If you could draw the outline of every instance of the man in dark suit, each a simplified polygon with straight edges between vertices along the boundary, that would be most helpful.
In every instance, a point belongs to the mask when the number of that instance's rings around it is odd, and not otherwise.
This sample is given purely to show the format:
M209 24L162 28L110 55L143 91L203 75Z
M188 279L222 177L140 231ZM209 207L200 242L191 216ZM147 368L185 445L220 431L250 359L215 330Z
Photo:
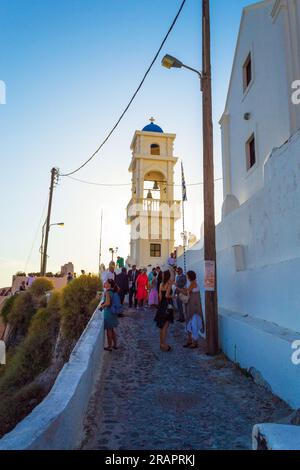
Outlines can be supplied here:
M124 304L124 300L126 295L129 291L129 281L126 268L124 267L123 266L121 273L116 276L116 283L119 289L119 293L122 306Z
M129 289L129 308L132 308L133 304L133 295L134 297L134 304L136 309L137 307L136 288L136 281L138 276L138 272L136 268L136 265L133 265L131 271L130 269L128 273Z
M159 293L160 287L161 282L162 284L163 273L160 267L159 266L156 268L157 276L157 289Z

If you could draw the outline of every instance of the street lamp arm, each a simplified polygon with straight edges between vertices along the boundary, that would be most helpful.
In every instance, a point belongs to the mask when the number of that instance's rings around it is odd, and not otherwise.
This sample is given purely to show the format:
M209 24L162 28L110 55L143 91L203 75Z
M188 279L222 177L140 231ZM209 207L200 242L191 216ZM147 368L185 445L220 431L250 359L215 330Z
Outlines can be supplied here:
M170 69L173 68L185 68L195 73L199 76L200 80L202 80L202 73L198 70L189 66L186 65L178 59L168 54L164 56L161 63L163 67Z
M49 227L54 226L59 226L63 227L64 225L64 223L62 222L58 223L53 223L49 225Z
M201 72L196 69L193 68L184 64L182 64L182 67L187 69L195 73L199 76L200 80L202 80L203 76Z

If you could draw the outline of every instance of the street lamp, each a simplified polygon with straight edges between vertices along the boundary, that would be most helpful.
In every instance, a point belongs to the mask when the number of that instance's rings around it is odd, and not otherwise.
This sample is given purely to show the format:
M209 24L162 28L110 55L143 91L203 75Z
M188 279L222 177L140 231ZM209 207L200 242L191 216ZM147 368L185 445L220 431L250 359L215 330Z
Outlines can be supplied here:
M204 190L204 251L205 273L205 301L207 353L211 355L215 355L219 352L218 331L218 313L216 271L216 245L215 222L214 193L214 175L213 152L213 134L212 111L211 59L210 20L210 0L202 0L202 72L186 65L173 56L167 55L162 59L162 65L168 69L175 68L185 68L196 73L200 79L203 102L203 168Z
M42 228L42 240L40 248L41 260L41 276L45 276L46 272L47 260L48 255L47 254L47 247L44 247L45 225L46 227L47 223L47 220L46 220ZM61 223L54 223L49 225L49 227L48 231L50 231L50 229L53 225L54 226L64 227L64 222L59 222Z
M199 77L201 80L202 78L202 73L196 69L186 65L176 58L168 54L163 57L161 65L168 69L175 68L185 68L196 73Z

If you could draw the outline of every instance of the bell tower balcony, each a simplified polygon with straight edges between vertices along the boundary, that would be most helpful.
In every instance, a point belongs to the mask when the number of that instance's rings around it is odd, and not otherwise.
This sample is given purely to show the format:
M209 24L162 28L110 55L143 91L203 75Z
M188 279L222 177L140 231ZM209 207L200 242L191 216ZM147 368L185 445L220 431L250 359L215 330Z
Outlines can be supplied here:
M169 218L175 221L179 220L181 217L181 201L177 200L170 201L164 200L155 199L137 198L132 198L127 207L127 224L131 224L133 220L139 217L150 217L157 218L159 217L165 219Z

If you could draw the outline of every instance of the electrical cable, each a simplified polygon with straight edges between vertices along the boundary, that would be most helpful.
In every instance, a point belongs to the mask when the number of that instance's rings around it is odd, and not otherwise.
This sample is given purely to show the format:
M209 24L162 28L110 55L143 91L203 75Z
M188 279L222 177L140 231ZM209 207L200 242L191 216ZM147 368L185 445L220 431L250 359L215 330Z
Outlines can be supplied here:
M42 213L41 217L39 221L37 229L35 234L34 239L32 243L30 251L26 261L24 272L26 273L27 272L27 268L30 261L32 255L33 249L37 240L38 235L41 227L42 221L45 215L46 207L47 209L48 200L46 200Z
M142 87L147 77L155 63L161 51L167 40L177 21L186 2L186 0L183 1L169 29L151 63L143 77L138 87L134 93L128 104L123 112L107 136L88 160L86 160L83 164L73 171L65 174L60 174L61 177L65 177L70 176L78 172L84 167L98 154L101 149L106 143L114 132L129 109L135 98Z
M130 183L100 183L88 181L69 176L68 177L68 178L74 181L90 185L106 187L130 187L133 185ZM201 186L205 183L201 182L197 182L199 183L191 183L186 185L187 187L200 186ZM160 182L167 186L181 187L181 184L169 184L164 181ZM213 181L216 181L214 182L223 181L223 178L218 178ZM159 182L161 181L156 181Z

